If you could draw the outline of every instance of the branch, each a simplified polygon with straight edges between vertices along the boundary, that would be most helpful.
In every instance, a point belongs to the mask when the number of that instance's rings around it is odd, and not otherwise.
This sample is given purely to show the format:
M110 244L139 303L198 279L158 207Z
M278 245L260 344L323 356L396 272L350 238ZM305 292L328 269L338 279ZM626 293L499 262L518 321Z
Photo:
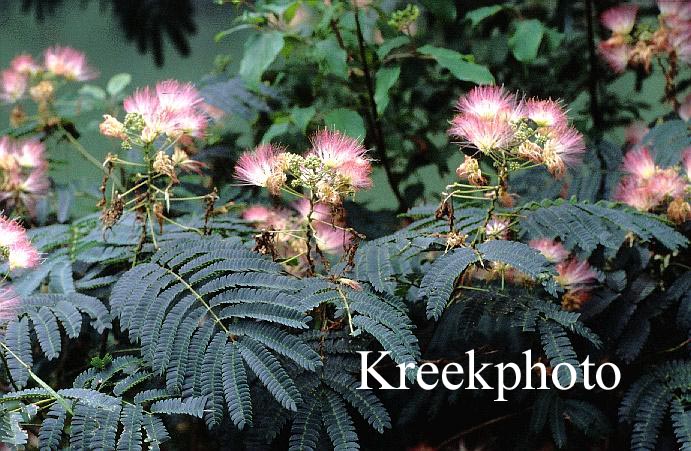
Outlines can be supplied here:
M368 112L369 121L372 128L382 165L384 169L390 186L399 204L399 211L403 211L407 209L408 205L398 186L399 178L393 171L391 163L386 153L386 148L381 123L378 117L375 98L374 85L367 60L362 31L359 16L359 10L356 6L355 13L356 28L360 57L366 83L369 104L370 108Z

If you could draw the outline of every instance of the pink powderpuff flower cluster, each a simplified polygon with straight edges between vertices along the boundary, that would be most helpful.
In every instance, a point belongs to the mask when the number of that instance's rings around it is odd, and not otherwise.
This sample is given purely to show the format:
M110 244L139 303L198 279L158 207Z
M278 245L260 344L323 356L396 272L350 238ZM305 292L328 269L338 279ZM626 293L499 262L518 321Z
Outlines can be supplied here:
M547 260L556 265L557 275L555 278L556 282L566 290L562 297L562 307L566 310L572 311L580 309L584 303L591 299L591 290L599 280L599 275L590 265L587 261L582 261L571 255L561 242L545 238L530 240L529 246L539 251Z
M55 46L44 50L42 63L38 63L31 55L21 54L15 57L10 63L10 67L0 72L0 100L7 103L14 103L23 98L31 86L50 79L59 78L70 81L86 81L98 77L98 72L89 65L84 53L69 47Z
M599 43L598 50L600 55L615 73L623 73L628 65L639 66L650 72L653 59L656 55L666 54L687 64L691 61L691 3L687 0L658 0L657 4L660 11L659 22L659 28L654 31L644 30L633 34L638 10L638 6L631 4L623 4L604 11L601 16L601 24L613 33L608 39Z
M243 219L272 234L274 248L280 258L287 259L295 255L299 255L299 264L297 271L307 266L306 256L306 237L303 232L311 221L313 235L319 250L331 254L342 254L351 242L351 235L346 229L345 221L341 214L335 215L330 205L319 203L313 205L311 217L307 220L310 210L309 199L301 199L291 204L290 209L284 208L269 208L262 205L252 205L241 214Z
M20 298L12 287L8 285L0 284L0 325L8 322L16 317L19 311L21 304Z
M311 149L303 156L288 152L285 148L270 144L263 144L250 151L246 152L238 159L235 169L235 177L244 184L266 188L271 195L278 195L282 189L291 189L296 186L308 189L317 201L325 204L336 205L341 203L343 196L372 187L372 182L370 177L372 169L371 161L367 157L367 151L357 140L333 130L321 130L311 136ZM288 184L289 176L293 180Z
M0 253L8 263L9 270L28 268L34 268L39 264L40 258L38 251L33 247L26 233L26 231L17 221L8 219L9 218L0 215Z
M0 200L6 208L24 208L32 216L35 212L35 207L38 200L47 194L50 188L50 182L44 144L36 139L14 141L8 137L0 137Z
M678 222L683 222L688 219L679 215L675 208L680 207L684 210L685 197L689 187L688 181L674 168L663 168L655 164L654 158L647 147L636 147L625 154L622 166L622 170L625 174L620 181L615 191L614 199L631 206L641 211L650 211L662 206L669 201L672 211L668 210L670 218ZM681 160L688 161L688 149Z
M192 138L202 138L208 125L208 118L202 107L204 99L191 83L185 83L174 80L167 80L158 83L152 88L148 86L137 90L123 101L124 110L127 114L124 123L109 115L104 115L104 120L100 125L100 130L103 135L120 139L124 145L130 146L132 141L138 145L147 145L152 143L160 137L166 137L180 145L192 146L193 142Z
M529 99L522 99L498 86L479 86L460 98L457 104L458 113L452 119L449 134L462 140L463 145L474 147L483 154L495 157L503 153L503 160L512 160L526 163L543 165L556 177L562 177L567 167L579 163L585 148L582 135L570 126L565 110L559 102L551 100ZM476 185L483 178L477 166L466 159L457 172Z

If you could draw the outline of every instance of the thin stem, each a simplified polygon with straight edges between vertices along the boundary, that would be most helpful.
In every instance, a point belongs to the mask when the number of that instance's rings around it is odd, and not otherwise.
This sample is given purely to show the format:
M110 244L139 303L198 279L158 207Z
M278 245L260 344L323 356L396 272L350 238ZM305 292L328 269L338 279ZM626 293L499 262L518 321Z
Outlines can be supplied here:
M369 106L368 114L377 146L380 159L390 186L399 204L398 211L405 211L408 207L407 201L401 193L398 185L399 177L393 171L392 164L387 155L383 132L377 111L375 97L374 85L367 59L362 30L359 17L359 10L356 5L355 13L356 32L361 62L366 84Z
M92 155L75 139L73 135L60 125L60 129L62 130L63 134L78 152L88 161L95 166L99 168L100 171L107 175L109 175L107 170L103 166L101 162L99 161ZM119 189L124 189L121 183L117 178L113 178L113 182L117 185Z
M60 403L71 416L73 413L72 409L69 403L51 387L44 381L40 378L32 371L30 366L26 363L1 341L0 342L0 346L12 356L16 361L26 369L29 375L38 385L44 389Z
M216 314L211 308L208 303L204 300L202 296L197 293L191 285L176 273L169 269L164 267L163 269L174 277L187 288L200 303L205 307L207 311L220 328L227 334L230 339L234 341L235 337L234 337Z

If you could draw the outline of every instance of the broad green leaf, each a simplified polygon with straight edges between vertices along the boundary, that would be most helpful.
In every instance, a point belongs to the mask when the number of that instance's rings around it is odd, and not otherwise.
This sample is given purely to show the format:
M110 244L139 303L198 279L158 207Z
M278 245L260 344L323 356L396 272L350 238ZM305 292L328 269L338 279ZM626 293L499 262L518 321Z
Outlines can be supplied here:
M110 96L115 96L120 93L130 84L131 80L131 75L127 73L119 73L110 78L107 84L106 89Z
M291 119L294 124L301 130L303 134L306 133L306 130L316 111L315 106L310 106L304 108L294 107L291 111Z
M465 15L465 19L470 20L473 28L485 19L494 15L500 11L504 8L502 5L492 5L475 9L470 11Z
M484 66L467 61L463 55L453 50L426 45L418 49L420 53L431 56L437 61L439 65L449 70L454 76L460 80L473 82L479 84L494 84L495 80L490 71Z
M79 94L83 96L89 96L95 99L100 100L106 100L106 92L101 88L97 86L88 84L82 86L79 91Z
M324 119L326 127L332 127L352 137L362 139L365 135L365 130L364 121L356 111L344 108L339 108L333 110L326 114Z
M263 136L261 140L262 143L268 143L272 141L276 137L282 135L288 131L289 126L289 122L278 122L272 124Z
M388 93L390 89L397 81L400 75L400 66L393 67L384 67L378 70L376 74L375 101L377 108L377 113L382 116L389 102L389 97Z
M534 19L519 21L514 33L509 40L509 45L515 58L521 62L529 62L534 60L537 56L538 50L544 34L544 25L538 20Z
M323 71L345 79L348 75L348 67L346 62L347 54L339 45L336 39L332 37L332 38L317 42L314 49L315 56L323 62L320 66Z
M261 77L264 72L273 62L284 46L284 39L282 34L277 31L272 31L253 35L247 40L245 44L243 57L240 64L239 75L248 83L256 85L261 81Z
M410 41L409 36L400 36L384 41L381 45L377 50L377 55L380 60L387 56L393 49L397 48L409 43Z

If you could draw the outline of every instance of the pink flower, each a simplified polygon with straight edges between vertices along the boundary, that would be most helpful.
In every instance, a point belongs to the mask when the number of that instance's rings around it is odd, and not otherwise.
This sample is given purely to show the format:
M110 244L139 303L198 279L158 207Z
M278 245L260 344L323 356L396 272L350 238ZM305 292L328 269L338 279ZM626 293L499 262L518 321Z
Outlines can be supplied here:
M41 66L36 63L31 55L25 54L20 54L13 59L10 63L10 68L16 72L26 75L33 75L42 70Z
M242 219L252 222L257 223L263 223L267 222L272 215L272 211L268 208L264 206L260 205L254 205L247 208L242 214Z
M351 241L351 234L341 228L337 228L327 224L318 223L314 228L316 242L320 249L326 252L334 254L344 252L345 248Z
M6 251L10 270L18 268L34 268L39 262L40 257L38 252L31 244L27 236L24 228L16 222L5 217L0 216L0 244Z
M678 113L681 119L688 122L691 117L691 92L685 98L683 102L678 109Z
M529 241L529 246L537 250L549 261L553 263L558 263L568 259L569 253L563 245L562 243L546 238L542 238Z
M628 65L632 49L629 45L619 42L602 41L598 45L598 52L605 61L615 73L623 73Z
M514 130L508 122L497 117L488 119L477 116L465 115L467 116L458 115L452 119L452 124L449 133L453 136L465 139L467 143L472 145L483 153L506 148L512 143L514 136Z
M691 179L691 147L688 147L683 151L682 156L682 161L685 172L688 179Z
M17 245L17 244L28 240L25 229L15 220L11 220L3 216L0 216L0 247L10 248L10 249Z
M14 103L22 97L26 91L27 87L27 78L25 75L10 69L1 72L0 75L0 99L8 103Z
M649 182L649 186L650 192L653 197L661 199L682 197L686 187L686 183L678 173L672 168L661 170L659 170Z
M566 289L572 290L577 289L586 289L593 286L598 279L598 275L591 267L587 261L580 261L573 258L557 264L556 269L558 274L555 279L560 285Z
M282 159L283 149L271 144L263 144L251 151L243 153L237 162L235 169L235 178L248 184L267 188L272 194L277 195L286 180L286 176L283 171L283 164Z
M651 178L656 173L657 168L653 159L647 147L642 147L640 148L631 150L625 154L623 161L622 168L623 171L639 179L644 180Z
M366 155L367 151L358 140L354 139L335 130L324 129L315 133L311 138L312 148L308 154L318 157L326 167L333 168L337 168L345 163L361 160L367 163Z
M566 166L574 166L580 163L582 156L586 150L582 135L573 128L562 127L553 131L544 146L543 153L543 159L548 170L554 175L558 177L564 174Z
M40 263L40 256L37 250L27 241L18 244L10 249L8 260L10 270L16 269L35 268Z
M324 129L315 133L311 138L312 149L308 152L308 156L315 156L320 159L327 169L334 169L337 175L354 190L366 189L372 186L370 175L372 171L371 161L366 157L367 151L359 141L337 131Z
M684 21L684 28L676 30L669 35L669 42L680 61L687 63L691 62L691 21Z
M157 84L153 91L148 87L136 90L135 93L125 99L123 105L126 113L137 113L141 115L146 126L142 132L142 139L146 142L152 142L157 136L164 134L174 139L178 139L183 136L202 137L207 126L207 117L200 108L202 99L197 90L189 83L183 83L173 80L166 80Z
M335 220L332 219L332 210L330 206L326 204L317 202L313 204L311 219L327 223L331 223ZM309 200L304 198L302 198L292 203L292 207L298 212L302 220L307 220L310 209Z
M655 207L659 204L660 199L653 194L645 182L642 183L632 176L622 178L617 186L613 198L618 201L624 203L633 207L640 211L648 211Z
M69 80L84 81L93 79L98 77L98 72L88 66L85 54L70 47L55 46L45 50L44 55L44 63L46 70L58 76L62 76Z
M646 135L649 131L646 123L642 121L635 121L628 126L625 131L625 142L631 146L640 144L643 140Z
M626 35L631 32L635 23L638 7L635 5L622 5L608 9L601 14L601 23L615 34Z
M193 107L197 106L203 102L201 95L191 83L182 83L176 80L169 79L156 84L155 89L160 108L174 112L179 112L191 109Z
M0 322L8 322L16 317L21 304L21 301L19 297L11 286L6 286L0 285Z
M683 20L691 20L691 2L683 0L657 0L658 7L660 10L662 16L676 16Z
M560 103L552 100L544 100L532 99L525 102L525 112L528 118L536 123L539 127L564 127L568 126L568 118L563 108Z
M474 88L468 93L460 98L457 103L457 110L464 115L470 115L485 119L491 119L495 118L510 119L514 117L518 107L515 95L507 92L502 87L496 86L479 86Z
M39 139L29 139L17 143L16 152L16 158L18 163L21 167L34 169L47 167L47 162L45 158L45 146Z
M509 227L509 223L508 219L501 218L497 217L492 217L487 223L485 227L485 234L488 239L507 239L510 230Z

